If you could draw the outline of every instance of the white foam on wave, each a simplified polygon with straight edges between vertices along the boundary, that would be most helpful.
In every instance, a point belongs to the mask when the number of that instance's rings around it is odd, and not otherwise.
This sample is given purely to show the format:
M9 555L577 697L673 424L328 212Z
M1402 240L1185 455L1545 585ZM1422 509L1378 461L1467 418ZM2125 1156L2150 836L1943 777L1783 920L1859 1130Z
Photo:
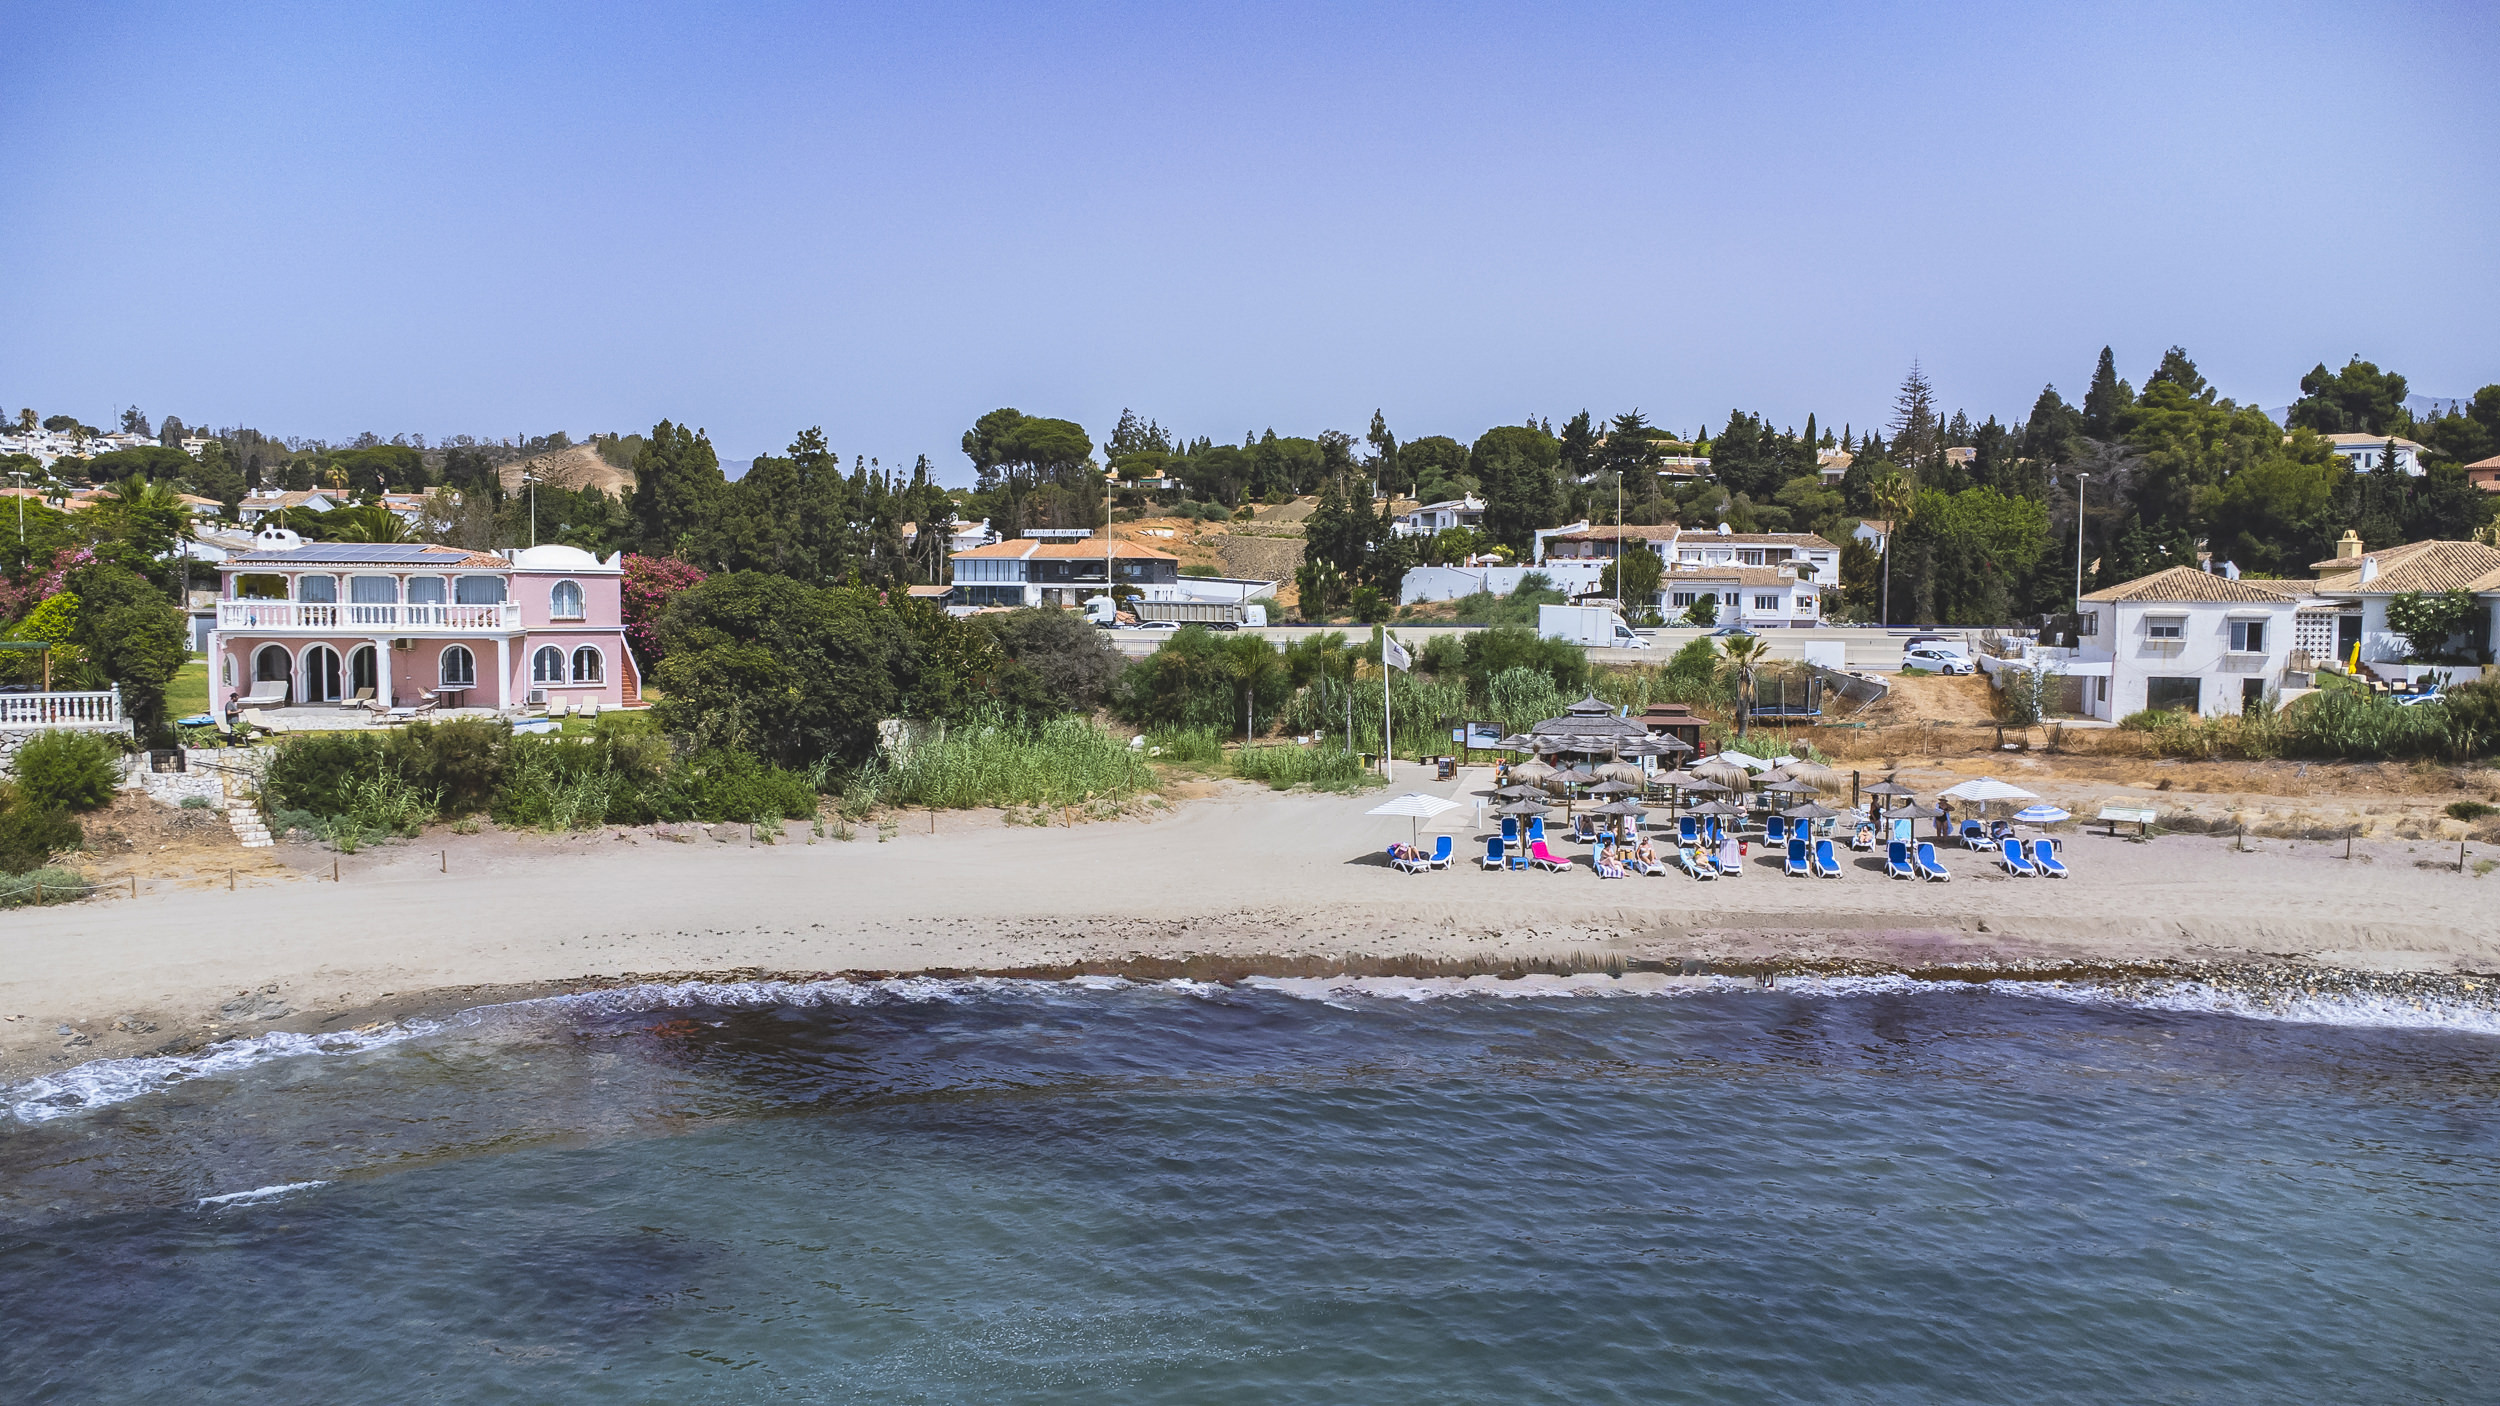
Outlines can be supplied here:
M2329 990L2321 994L2186 980L2135 981L1999 979L1981 983L1923 981L1909 976L1783 976L1767 990L1752 978L1634 972L1414 978L1377 976L1249 977L1239 987L1351 1009L1367 1001L1671 998L1731 993L1839 998L1962 991L2038 998L2098 1007L2222 1015L2280 1022L2500 1036L2500 994L2440 997ZM280 1032L221 1042L187 1054L99 1060L0 1089L0 1109L21 1123L36 1123L132 1100L189 1080L232 1073L280 1059L362 1053L451 1029L523 1022L552 1011L632 1014L698 1007L735 1008L866 1006L881 1003L960 1003L995 997L1036 999L1081 992L1156 991L1209 1000L1235 988L1182 978L1144 984L1116 976L1081 976L1064 980L994 977L908 977L854 980L644 983L470 1008L442 1022L412 1020L360 1031L307 1035Z
M2045 982L2003 980L1986 983L1994 991L2107 1007L2212 1014L2289 1023L2331 1025L2357 1028L2427 1030L2500 1037L2500 1006L2468 998L2403 996L2349 991L2297 995L2197 981L2163 981L2126 989L2092 982Z
M1769 989L1749 977L1585 973L1567 976L1544 975L1419 978L1344 976L1312 978L1249 977L1246 987L1347 1008L1366 1000L1661 998L1736 992L1838 999L1960 991L2040 998L2096 1007L2222 1015L2279 1022L2375 1029L2411 1029L2500 1036L2500 1002L2467 996L2385 995L2361 991L2289 992L2186 979L2154 979L2142 981L1998 979L1980 983L1927 981L1901 974L1862 976L1783 976Z
M185 1054L98 1060L28 1080L0 1092L0 1106L21 1123L36 1123L127 1101L190 1080L238 1071L278 1059L361 1053L435 1032L443 1027L429 1021L409 1021L366 1030L307 1035L273 1031L261 1036L222 1041Z
M1062 982L1020 978L965 977L961 978L903 977L866 981L853 980L646 983L473 1007L441 1021L412 1020L360 1031L307 1035L273 1031L258 1037L222 1041L185 1054L96 1060L0 1090L0 1108L21 1123L36 1123L129 1101L189 1080L234 1073L282 1058L359 1053L450 1030L526 1023L553 1010L629 1014L701 1006L740 1008L855 1006L886 1002L962 1002L998 995L1044 995L1072 990L1115 990L1136 985L1119 976L1094 976Z
M327 1180L309 1180L262 1187L249 1190L199 1198L197 1207L249 1205L271 1200L298 1191L329 1185Z
M1249 977L1242 983L1246 987L1334 1005L1352 998L1420 1002L1454 998L1547 999L1682 996L1753 988L1751 979L1631 973L1616 978L1603 973L1555 975L1537 973L1508 978L1491 975L1419 978L1347 975L1312 978Z

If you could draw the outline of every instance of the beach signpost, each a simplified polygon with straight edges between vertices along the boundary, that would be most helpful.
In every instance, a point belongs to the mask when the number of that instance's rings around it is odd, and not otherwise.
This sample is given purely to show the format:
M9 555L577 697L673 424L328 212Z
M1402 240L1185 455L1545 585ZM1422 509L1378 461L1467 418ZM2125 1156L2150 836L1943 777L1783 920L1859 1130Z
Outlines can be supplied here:
M1390 669L1412 670L1412 658L1408 651L1384 630L1382 636L1384 737L1382 759L1384 779L1393 779L1393 749L1391 735L1391 702Z

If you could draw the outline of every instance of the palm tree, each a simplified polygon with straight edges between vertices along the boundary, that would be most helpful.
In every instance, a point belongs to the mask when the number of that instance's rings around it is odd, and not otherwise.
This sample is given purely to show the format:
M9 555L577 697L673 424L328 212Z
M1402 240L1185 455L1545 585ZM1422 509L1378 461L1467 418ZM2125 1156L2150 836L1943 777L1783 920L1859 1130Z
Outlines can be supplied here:
M1915 503L1915 484L1910 478L1896 471L1886 474L1872 486L1870 495L1877 506L1887 514L1887 526L1884 536L1883 565L1884 576L1879 609L1879 624L1889 625L1889 586L1891 550Z
M1733 675L1737 683L1737 731L1740 738L1746 735L1754 693L1755 671L1769 659L1767 643L1759 636L1747 634L1728 637L1718 666L1723 676Z
M362 543L402 543L412 541L407 524L396 514L378 503L341 509L331 517L331 538L336 541Z

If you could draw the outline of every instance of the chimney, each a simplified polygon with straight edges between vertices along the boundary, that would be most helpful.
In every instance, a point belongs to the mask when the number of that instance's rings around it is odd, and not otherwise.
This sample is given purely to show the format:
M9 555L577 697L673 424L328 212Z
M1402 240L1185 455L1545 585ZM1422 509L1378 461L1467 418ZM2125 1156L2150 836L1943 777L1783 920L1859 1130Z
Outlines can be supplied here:
M2362 556L2363 546L2356 530L2348 529L2336 543L2335 557L2339 562L2356 559Z
M2365 585L2375 580L2378 575L2378 564L2374 556L2365 556L2360 559L2359 574L2359 583Z

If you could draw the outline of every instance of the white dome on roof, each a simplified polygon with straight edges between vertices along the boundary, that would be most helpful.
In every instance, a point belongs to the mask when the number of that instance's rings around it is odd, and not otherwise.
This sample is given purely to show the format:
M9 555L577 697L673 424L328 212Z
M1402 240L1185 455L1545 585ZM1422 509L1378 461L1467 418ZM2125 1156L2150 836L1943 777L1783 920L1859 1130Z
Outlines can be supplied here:
M548 544L516 551L510 560L517 569L556 571L596 571L607 569L595 555L577 547L555 544Z

